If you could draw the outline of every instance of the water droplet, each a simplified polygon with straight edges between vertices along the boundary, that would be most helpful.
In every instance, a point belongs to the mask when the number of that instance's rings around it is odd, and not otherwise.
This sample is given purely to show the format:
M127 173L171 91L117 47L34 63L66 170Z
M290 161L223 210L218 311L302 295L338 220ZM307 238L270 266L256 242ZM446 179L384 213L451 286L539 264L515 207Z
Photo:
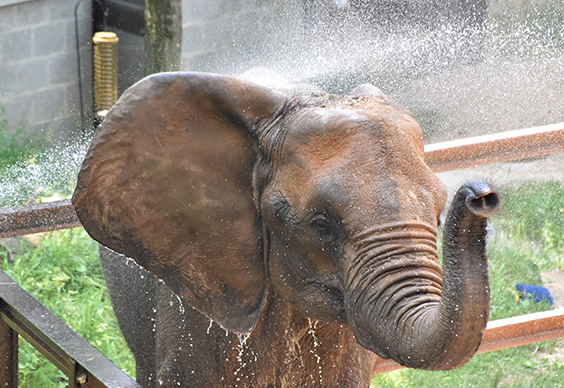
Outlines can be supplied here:
M210 319L210 321L209 325L207 329L207 333L209 336L213 323L213 321L210 317L209 321Z

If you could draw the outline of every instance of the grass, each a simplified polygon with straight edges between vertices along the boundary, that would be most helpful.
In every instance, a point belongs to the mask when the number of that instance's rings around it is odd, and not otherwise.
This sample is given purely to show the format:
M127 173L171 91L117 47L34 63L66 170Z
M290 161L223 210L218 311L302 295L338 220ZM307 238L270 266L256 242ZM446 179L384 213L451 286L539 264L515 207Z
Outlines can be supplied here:
M484 354L476 356L463 367L456 370L443 372L435 372L411 370L401 370L378 375L372 379L372 387L390 387L399 388L424 387L491 388L496 387L529 388L538 387L549 388L564 387L564 366L554 361L547 355L554 346L554 341L538 345L532 345Z
M112 309L97 254L97 245L85 232L82 228L47 233L38 246L34 247L24 239L20 241L21 245L16 250L20 252L14 257L10 258L7 250L0 251L0 267L10 276L51 311L127 373L134 376L134 362L117 325ZM20 340L19 371L20 387L67 387L66 377L25 341Z

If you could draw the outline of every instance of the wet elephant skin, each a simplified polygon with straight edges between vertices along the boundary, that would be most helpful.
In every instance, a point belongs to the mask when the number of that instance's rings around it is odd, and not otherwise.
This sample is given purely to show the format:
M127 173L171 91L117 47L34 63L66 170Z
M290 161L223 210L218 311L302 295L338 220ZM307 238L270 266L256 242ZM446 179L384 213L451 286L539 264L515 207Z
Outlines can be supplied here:
M410 114L390 103L377 88L365 84L343 97L318 92L279 91L227 76L198 73L163 73L147 77L125 92L96 132L78 178L73 203L88 234L103 245L101 258L120 325L136 358L138 379L146 386L185 387L368 387L375 354L393 359L406 366L434 370L452 369L466 363L477 350L488 318L489 296L485 237L487 220L500 203L495 189L483 181L466 182L455 195L444 228L443 268L439 267L436 241L438 220L446 201L446 190L425 163L420 128ZM137 336L151 330L145 343ZM140 265L135 271L128 256Z

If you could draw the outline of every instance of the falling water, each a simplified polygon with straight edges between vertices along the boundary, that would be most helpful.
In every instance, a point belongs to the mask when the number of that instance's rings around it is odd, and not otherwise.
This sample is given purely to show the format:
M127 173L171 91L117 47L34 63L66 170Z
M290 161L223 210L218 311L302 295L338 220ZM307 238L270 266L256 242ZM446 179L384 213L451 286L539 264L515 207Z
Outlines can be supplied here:
M207 334L209 335L214 322L210 317L209 320L209 325L207 329Z
M239 367L235 370L234 374L236 377L236 381L239 382L245 376L239 375L242 370L247 366L247 362L243 360L243 357L247 341L250 337L250 333L246 334L237 334L238 342L237 348L238 348L237 360Z
M312 338L313 342L313 347L310 351L316 360L317 369L319 374L319 384L322 385L323 381L323 375L320 355L317 353L317 349L320 345L316 335L315 331L317 327L318 321L315 321L308 318L308 322L309 326L308 333ZM316 379L313 376L310 377L314 380Z
M88 141L80 141L56 146L34 155L26 160L21 160L0 170L0 206L11 206L22 205L38 201L43 197L54 197L50 199L61 199L60 196L68 196L74 188L78 171L86 153L88 145Z

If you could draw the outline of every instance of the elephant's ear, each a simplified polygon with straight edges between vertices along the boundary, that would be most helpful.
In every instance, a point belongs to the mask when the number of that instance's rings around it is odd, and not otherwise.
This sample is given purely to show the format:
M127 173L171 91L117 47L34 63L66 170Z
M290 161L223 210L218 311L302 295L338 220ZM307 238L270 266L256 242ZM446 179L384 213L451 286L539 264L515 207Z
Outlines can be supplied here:
M183 300L226 328L238 332L248 332L253 329L260 309L266 283L261 242L261 232L253 199L252 172L257 150L254 130L281 113L285 100L282 95L265 88L226 76L192 73L163 73L146 78L129 89L112 109L95 134L79 175L73 202L80 220L89 234L100 243L131 258L163 280Z

